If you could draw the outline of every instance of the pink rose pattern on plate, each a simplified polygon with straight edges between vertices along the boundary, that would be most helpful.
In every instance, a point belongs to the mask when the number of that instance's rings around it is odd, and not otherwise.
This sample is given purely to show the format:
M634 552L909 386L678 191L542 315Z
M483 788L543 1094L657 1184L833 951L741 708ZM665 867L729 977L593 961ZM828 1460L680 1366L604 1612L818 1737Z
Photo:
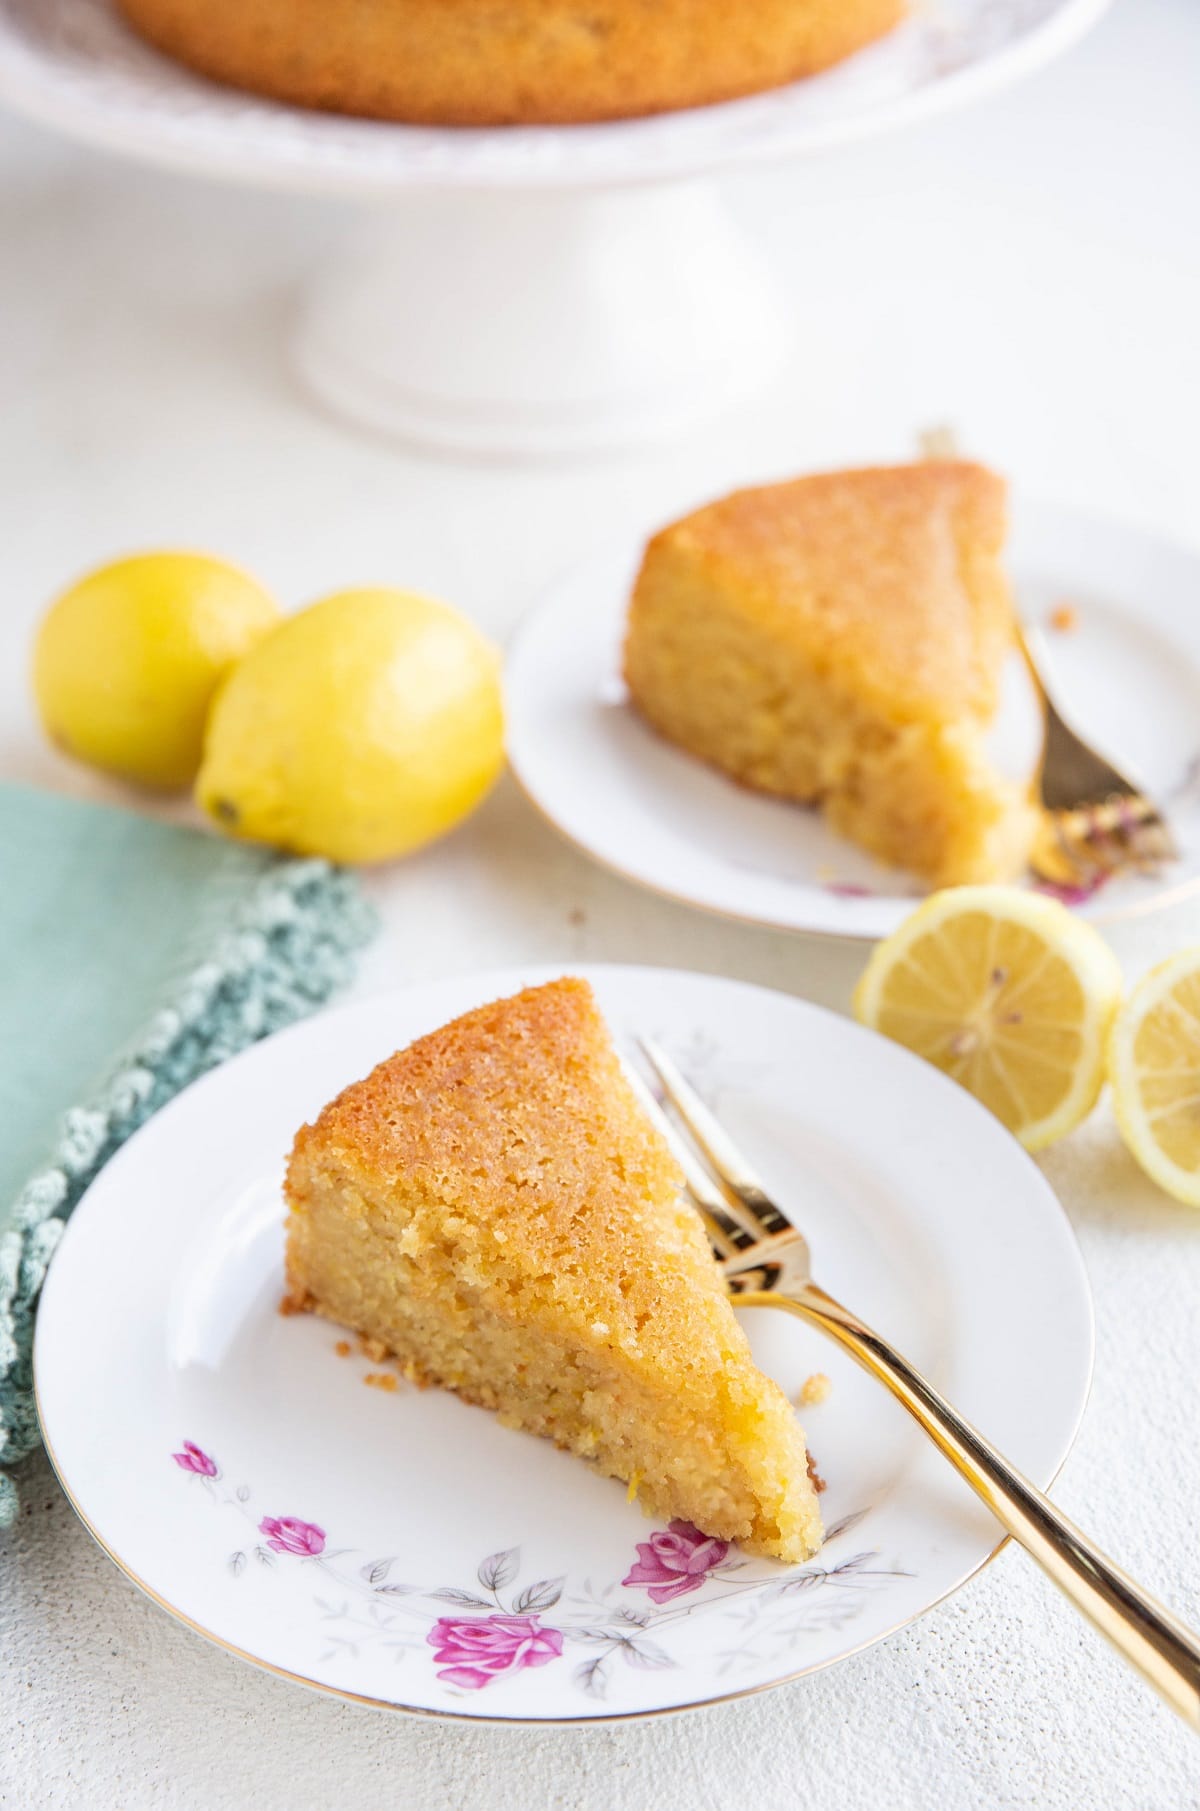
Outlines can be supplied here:
M266 1538L268 1547L278 1553L285 1553L303 1557L317 1557L324 1551L326 1540L325 1531L317 1525L292 1517L275 1518L263 1517L258 1529Z
M439 1618L425 1640L434 1650L441 1681L468 1689L479 1690L502 1674L545 1665L563 1654L564 1635L557 1629L542 1626L537 1616L509 1616L496 1614L485 1618Z
M627 1587L644 1587L653 1602L662 1604L700 1587L708 1574L726 1561L729 1551L729 1542L705 1536L690 1523L674 1519L665 1531L658 1531L646 1542L637 1544L638 1559L622 1582Z
M751 1573L735 1548L678 1519L636 1544L636 1558L618 1585L585 1582L563 1603L566 1576L540 1579L518 1588L520 1548L501 1549L482 1560L470 1587L409 1585L394 1578L397 1556L368 1557L359 1549L330 1549L324 1527L298 1517L269 1515L250 1508L251 1490L245 1483L230 1492L217 1461L193 1441L169 1456L219 1505L235 1511L254 1529L252 1542L228 1555L227 1567L236 1579L252 1561L270 1571L284 1555L285 1568L306 1567L323 1576L336 1596L314 1598L328 1643L318 1662L355 1661L365 1648L389 1652L396 1662L418 1654L450 1694L473 1692L566 1659L567 1644L581 1653L569 1676L575 1688L602 1700L623 1667L642 1673L686 1665L651 1637L685 1619L740 1598L741 1638L724 1663L734 1670L753 1637L760 1655L764 1641L788 1650L806 1624L792 1612L782 1622L766 1613L773 1604L818 1592L820 1606L807 1620L815 1627L853 1619L869 1591L907 1573L874 1564L879 1555L864 1550L834 1564ZM858 1511L828 1529L826 1546L848 1531L867 1511ZM653 1608L620 1601L620 1591L645 1592ZM450 1614L423 1605L452 1605ZM678 1605L675 1600L695 1593L696 1600Z
M218 1475L218 1468L213 1460L195 1443L185 1440L182 1451L170 1455L181 1469L212 1479Z

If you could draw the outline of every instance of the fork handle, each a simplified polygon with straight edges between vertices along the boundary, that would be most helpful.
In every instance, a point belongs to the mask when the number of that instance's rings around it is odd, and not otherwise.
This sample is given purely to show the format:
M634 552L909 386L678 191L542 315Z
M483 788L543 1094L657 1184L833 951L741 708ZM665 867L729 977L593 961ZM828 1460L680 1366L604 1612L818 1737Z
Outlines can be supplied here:
M777 1306L799 1315L827 1332L896 1396L1014 1539L1026 1549L1061 1590L1192 1727L1200 1731L1200 1639L1101 1552L1095 1545L943 1398L921 1373L880 1335L812 1283L799 1290L739 1293L738 1306Z

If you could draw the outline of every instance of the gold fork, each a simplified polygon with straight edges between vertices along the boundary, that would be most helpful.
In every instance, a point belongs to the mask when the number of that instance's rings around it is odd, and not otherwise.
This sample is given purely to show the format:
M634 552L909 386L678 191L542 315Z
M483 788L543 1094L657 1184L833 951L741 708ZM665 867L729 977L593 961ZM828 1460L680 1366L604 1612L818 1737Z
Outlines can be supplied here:
M1038 782L1043 808L1030 864L1041 879L1074 889L1089 889L1114 873L1133 869L1153 869L1178 855L1166 818L1147 794L1088 744L1065 719L1051 696L1045 676L1044 642L1039 630L1017 622L1017 640L1044 713L1044 737Z
M808 1243L778 1206L704 1103L655 1040L640 1040L665 1096L698 1149L679 1136L650 1091L635 1077L641 1095L680 1163L691 1199L703 1219L730 1292L742 1305L780 1308L817 1325L892 1392L996 1516L1002 1527L1030 1553L1071 1601L1192 1727L1200 1730L1200 1639L1115 1565L934 1388L932 1384L883 1337L813 1281Z
M1085 892L1119 871L1153 869L1177 856L1177 849L1164 815L1147 794L1090 746L1064 718L1052 697L1045 675L1044 640L1039 630L1023 623L1015 617L1016 640L1043 710L1044 736L1037 783L1043 809L1029 864L1036 876L1055 885ZM964 456L956 431L946 423L929 426L917 438L922 459L958 459Z

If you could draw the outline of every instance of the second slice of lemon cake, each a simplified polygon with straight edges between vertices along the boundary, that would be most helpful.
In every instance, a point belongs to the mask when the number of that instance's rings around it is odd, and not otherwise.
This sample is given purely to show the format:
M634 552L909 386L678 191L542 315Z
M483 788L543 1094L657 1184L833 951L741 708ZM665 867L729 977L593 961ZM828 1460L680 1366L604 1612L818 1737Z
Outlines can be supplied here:
M985 737L997 706L1002 668L1013 644L1013 610L1001 559L1006 527L1005 485L982 466L953 460L818 475L733 494L677 522L649 543L630 606L624 663L630 694L639 711L665 737L752 787L821 807L832 827L886 862L910 869L936 885L1012 878L1025 866L1038 822L1028 787L998 774L988 756Z
M636 1103L588 984L566 978L477 1009L401 1051L339 1096L296 1139L288 1169L287 1271L291 1308L312 1308L383 1343L417 1381L436 1383L497 1412L505 1423L550 1437L609 1475L632 1484L647 1512L689 1520L703 1532L791 1562L811 1556L823 1538L802 1432L781 1390L757 1370L667 1146Z

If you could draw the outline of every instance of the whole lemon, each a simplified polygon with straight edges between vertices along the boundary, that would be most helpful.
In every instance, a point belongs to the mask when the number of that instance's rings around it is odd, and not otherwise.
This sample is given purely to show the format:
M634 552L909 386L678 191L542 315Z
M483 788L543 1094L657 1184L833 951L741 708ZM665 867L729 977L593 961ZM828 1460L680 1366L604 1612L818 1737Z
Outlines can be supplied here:
M333 594L286 620L228 675L210 716L196 798L227 833L346 863L378 862L410 851L449 831L471 811L491 787L503 765L503 712L497 652L472 624L445 604L400 590L372 587Z
M195 553L159 552L129 557L95 570L55 600L40 625L34 649L33 686L43 725L53 741L72 757L151 788L178 789L190 785L199 769L206 716L217 685L231 664L252 648L281 617L276 604L251 577L222 561Z

